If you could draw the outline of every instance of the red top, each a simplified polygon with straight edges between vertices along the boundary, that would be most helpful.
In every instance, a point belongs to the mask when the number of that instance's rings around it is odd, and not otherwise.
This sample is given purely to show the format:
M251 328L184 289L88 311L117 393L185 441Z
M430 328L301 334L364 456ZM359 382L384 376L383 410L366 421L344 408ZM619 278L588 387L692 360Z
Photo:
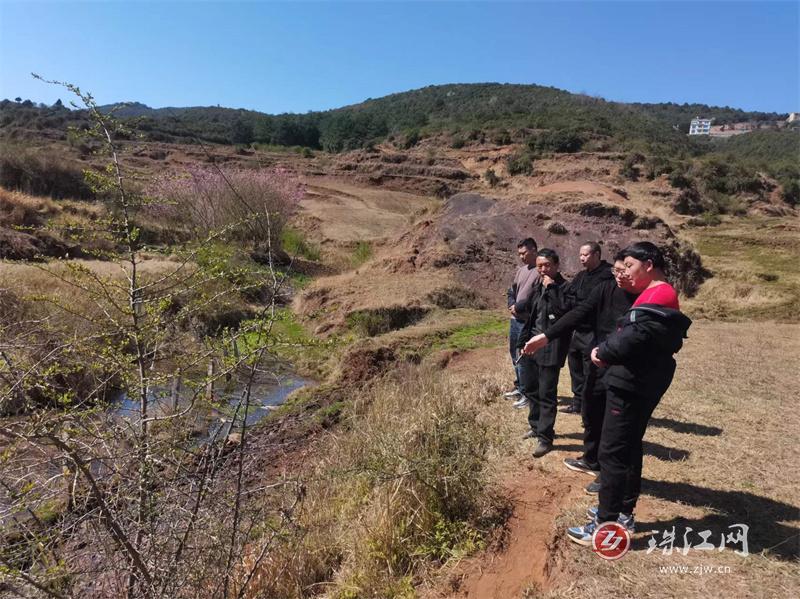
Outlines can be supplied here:
M645 290L640 294L634 302L633 306L644 304L655 304L674 309L679 310L678 296L674 288L669 283L661 283Z

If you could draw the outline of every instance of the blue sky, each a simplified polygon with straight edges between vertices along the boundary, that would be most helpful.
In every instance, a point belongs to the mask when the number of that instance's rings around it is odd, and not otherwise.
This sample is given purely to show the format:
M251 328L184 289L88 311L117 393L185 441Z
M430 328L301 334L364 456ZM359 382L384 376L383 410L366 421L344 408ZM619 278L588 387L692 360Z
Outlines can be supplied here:
M50 103L69 94L30 78L30 72L74 83L93 93L101 104L133 99L155 107L217 105L276 113L328 109L432 84L478 82L537 83L622 101L661 102L697 102L756 110L784 112L800 110L800 14L798 2L471 2L158 2L105 1L85 2L0 0L0 98L24 98Z

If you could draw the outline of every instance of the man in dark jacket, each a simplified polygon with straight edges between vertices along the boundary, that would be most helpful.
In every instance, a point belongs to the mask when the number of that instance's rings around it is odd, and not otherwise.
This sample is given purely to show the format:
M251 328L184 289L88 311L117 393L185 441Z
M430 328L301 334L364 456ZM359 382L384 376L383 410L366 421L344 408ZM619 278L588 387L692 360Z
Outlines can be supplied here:
M618 319L629 310L637 295L631 288L629 281L625 276L625 269L622 255L616 255L614 266L614 279L602 281L596 285L587 299L565 314L551 327L544 333L531 339L523 349L523 353L534 352L547 345L550 340L564 335L581 324L589 324L592 329L592 339L589 347L596 347L616 330ZM599 368L591 362L583 389L582 416L584 431L584 454L577 458L566 458L563 463L572 470L599 476L600 469L598 455L606 402L606 392L605 375L608 368ZM597 493L599 489L599 478L587 487L588 493Z
M575 327L567 357L571 381L573 400L571 404L560 411L567 413L581 413L582 398L586 379L589 375L592 365L589 354L597 344L593 344L595 333L593 322L589 319L579 322ZM587 300L594 288L604 282L609 283L614 282L610 264L601 258L601 246L594 241L583 244L579 249L579 259L584 269L575 276L568 286L566 291L568 307L572 308Z
M523 356L519 363L520 387L529 408L528 420L530 429L525 438L538 437L538 443L533 453L533 457L541 457L551 451L555 434L554 427L557 411L557 389L559 372L565 363L569 340L568 335L564 335L534 356ZM559 258L555 251L548 249L542 249L537 253L536 264L540 279L534 286L527 321L518 339L518 350L522 349L527 341L535 334L546 332L564 312L565 305L564 290L566 282L559 272Z

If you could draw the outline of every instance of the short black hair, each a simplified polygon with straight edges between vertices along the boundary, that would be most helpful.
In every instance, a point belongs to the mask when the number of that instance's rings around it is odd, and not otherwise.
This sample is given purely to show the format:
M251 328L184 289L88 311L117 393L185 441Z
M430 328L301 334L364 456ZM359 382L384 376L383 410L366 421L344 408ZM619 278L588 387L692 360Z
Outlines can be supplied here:
M529 237L522 240L517 244L517 248L525 247L529 250L537 250L538 248L536 241L532 238Z
M624 261L624 259L626 255L623 250L619 250L614 256L614 262L620 261Z
M590 252L599 254L597 255L601 257L601 247L599 243L594 241L590 241L582 244L581 247L585 246L590 248Z
M553 263L558 264L560 261L559 257L555 250L547 248L543 248L537 252L537 257L541 257L546 258L553 262Z
M623 257L631 257L641 261L651 261L654 267L662 269L665 267L665 260L662 252L655 244L645 241L634 243L625 248L621 253Z

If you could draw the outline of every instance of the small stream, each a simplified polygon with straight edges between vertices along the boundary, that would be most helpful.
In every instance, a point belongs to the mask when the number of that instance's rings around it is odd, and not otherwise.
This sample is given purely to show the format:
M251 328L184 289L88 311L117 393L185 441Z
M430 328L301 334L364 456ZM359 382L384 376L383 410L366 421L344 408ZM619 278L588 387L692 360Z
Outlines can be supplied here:
M249 405L245 416L244 395L247 386L241 382L218 383L214 390L211 405L206 401L196 401L197 405L185 417L192 427L192 434L200 444L216 437L225 436L231 428L241 426L243 415L247 426L252 426L285 402L288 396L294 391L313 382L295 374L285 366L280 372L261 377L251 385ZM182 389L177 398L177 406L173 405L172 393L170 389L162 388L153 388L150 393L148 411L153 416L163 416L187 408L196 392L198 397L204 397L205 390ZM127 422L133 424L138 422L140 413L139 401L123 394L109 406L109 415L120 423Z
M240 380L233 379L226 384L222 380L215 386L212 401L198 401L193 409L180 418L179 422L187 427L191 438L198 446L215 439L224 438L231 429L241 426L243 416L248 427L256 424L273 410L285 402L290 393L313 382L294 373L289 365L281 364L270 373L262 373L251 387L249 410L244 414L244 396L245 384ZM16 466L23 469L27 467L32 479L51 478L54 491L65 484L60 479L62 460L49 461L30 448L16 457ZM195 390L187 385L177 395L177 406L173 406L172 389L154 388L150 394L148 411L151 416L167 415L188 407ZM139 402L122 393L95 417L110 420L118 426L135 426L139 419ZM5 492L0 492L0 534L10 518L14 518L14 511ZM90 466L96 475L102 477L102 465L94 460L90 460ZM197 392L199 397L205 398L205 388Z

